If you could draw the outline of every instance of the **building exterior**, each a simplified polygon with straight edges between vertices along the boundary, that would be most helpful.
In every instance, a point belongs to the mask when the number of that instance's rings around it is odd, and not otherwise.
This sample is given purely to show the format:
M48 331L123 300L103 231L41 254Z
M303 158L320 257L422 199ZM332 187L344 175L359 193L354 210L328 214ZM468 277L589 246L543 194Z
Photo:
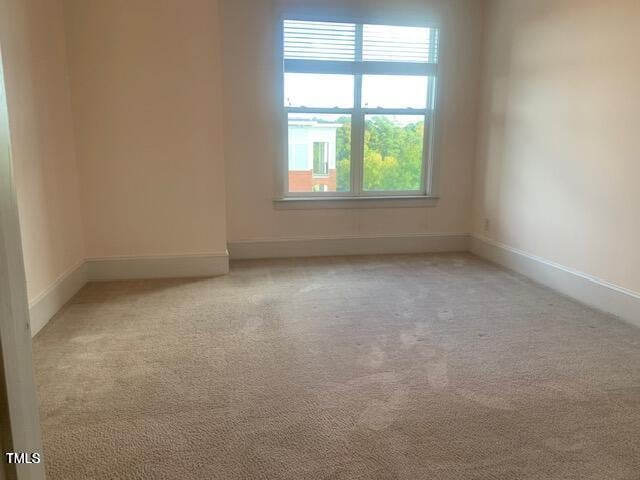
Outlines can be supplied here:
M336 192L336 148L337 130L342 125L333 123L324 123L314 120L293 118L289 120L288 134L289 182L289 192L316 192L321 191Z

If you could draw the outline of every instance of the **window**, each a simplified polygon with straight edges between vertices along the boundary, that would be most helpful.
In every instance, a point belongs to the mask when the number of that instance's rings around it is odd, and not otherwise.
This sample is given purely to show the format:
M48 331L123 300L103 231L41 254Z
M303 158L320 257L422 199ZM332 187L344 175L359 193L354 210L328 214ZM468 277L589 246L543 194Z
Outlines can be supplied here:
M329 148L329 143L325 142L314 142L313 147L313 172L314 176L327 176L329 173L329 162L328 158Z
M428 195L435 105L438 52L438 29L432 28L291 20L285 20L283 26L284 84L284 108L287 120L288 166L286 174L287 196L357 197L376 196Z

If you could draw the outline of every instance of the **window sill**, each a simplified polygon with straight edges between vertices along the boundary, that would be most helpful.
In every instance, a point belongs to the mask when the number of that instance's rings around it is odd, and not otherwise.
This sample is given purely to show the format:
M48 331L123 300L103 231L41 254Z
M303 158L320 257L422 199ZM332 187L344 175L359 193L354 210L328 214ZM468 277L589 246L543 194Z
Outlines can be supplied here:
M330 197L326 198L312 197L290 197L274 200L274 207L279 210L327 209L368 209L391 208L423 208L428 207L432 208L437 206L440 197L432 196L417 195L415 196L393 196L359 197Z

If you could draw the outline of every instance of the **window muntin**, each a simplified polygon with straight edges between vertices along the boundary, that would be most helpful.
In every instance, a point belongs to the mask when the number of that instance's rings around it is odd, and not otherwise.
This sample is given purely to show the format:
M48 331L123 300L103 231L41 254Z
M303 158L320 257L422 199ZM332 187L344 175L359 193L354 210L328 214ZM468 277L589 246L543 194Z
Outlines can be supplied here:
M438 30L430 28L284 20L284 105L288 120L289 165L286 182L286 196L323 196L428 195L426 165L430 164L425 157L431 153L437 72Z

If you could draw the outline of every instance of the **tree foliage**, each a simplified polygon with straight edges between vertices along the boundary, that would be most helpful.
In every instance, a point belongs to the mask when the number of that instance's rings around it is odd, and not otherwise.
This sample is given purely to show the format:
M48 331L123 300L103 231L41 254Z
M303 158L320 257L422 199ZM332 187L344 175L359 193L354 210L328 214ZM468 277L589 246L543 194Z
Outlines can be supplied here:
M406 191L419 190L421 185L424 125L423 121L403 125L393 121L389 117L377 115L367 119L365 126L364 163L364 189L370 191ZM344 118L338 122L342 124L337 133L337 191L348 191L350 187L350 164L351 126L350 119Z

